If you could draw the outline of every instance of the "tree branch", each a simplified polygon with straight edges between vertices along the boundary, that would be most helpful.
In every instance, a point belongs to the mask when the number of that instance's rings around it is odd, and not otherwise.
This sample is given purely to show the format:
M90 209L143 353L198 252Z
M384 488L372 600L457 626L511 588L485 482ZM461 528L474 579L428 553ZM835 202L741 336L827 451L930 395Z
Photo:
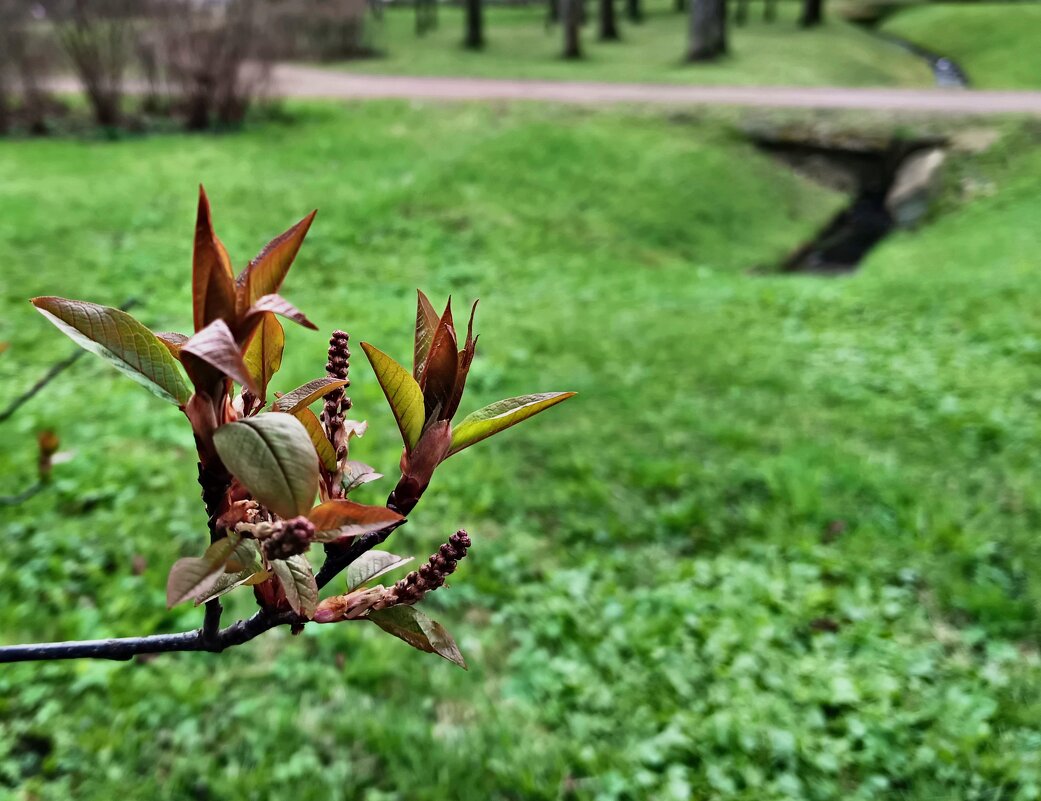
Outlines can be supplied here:
M218 653L229 647L243 644L276 626L302 622L295 613L283 613L272 615L260 610L248 619L239 621L219 631L213 639L208 641L201 629L177 633L123 638L16 645L0 647L0 663L10 663L41 660L61 660L83 658L95 658L115 660L128 660L138 655L174 652L204 651Z

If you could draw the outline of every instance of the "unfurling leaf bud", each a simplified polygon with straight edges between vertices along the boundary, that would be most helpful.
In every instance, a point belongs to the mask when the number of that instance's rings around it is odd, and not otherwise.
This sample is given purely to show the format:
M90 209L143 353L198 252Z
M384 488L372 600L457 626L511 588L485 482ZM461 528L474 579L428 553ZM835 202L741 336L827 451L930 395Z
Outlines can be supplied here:
M384 593L383 597L375 608L384 608L397 605L417 603L427 594L443 586L446 580L457 568L458 561L465 557L472 543L466 531L460 530L451 536L428 561L417 570L410 573Z
M306 517L300 516L283 522L280 528L275 529L270 535L263 540L264 553L269 560L284 560L307 551L315 535L315 527Z

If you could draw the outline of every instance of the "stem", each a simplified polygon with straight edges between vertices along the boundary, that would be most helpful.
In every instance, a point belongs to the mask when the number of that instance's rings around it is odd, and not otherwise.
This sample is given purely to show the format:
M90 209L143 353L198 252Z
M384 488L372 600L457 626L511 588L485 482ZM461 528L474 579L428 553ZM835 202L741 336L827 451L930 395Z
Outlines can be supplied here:
M241 620L217 632L213 640L207 640L201 629L177 633L123 638L17 645L0 647L0 663L10 663L43 660L61 660L83 658L97 658L115 660L128 660L138 655L174 652L204 651L218 653L229 647L243 644L276 626L300 622L295 614L270 615L261 610L246 620Z

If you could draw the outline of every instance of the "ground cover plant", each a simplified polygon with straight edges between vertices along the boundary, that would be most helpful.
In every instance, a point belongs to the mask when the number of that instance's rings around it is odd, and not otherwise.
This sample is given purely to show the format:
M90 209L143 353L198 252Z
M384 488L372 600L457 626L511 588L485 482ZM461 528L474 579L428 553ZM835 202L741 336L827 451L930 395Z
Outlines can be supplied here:
M973 87L984 89L1036 89L1041 87L1041 54L1037 45L1041 32L1041 7L1026 3L928 4L898 12L884 22L882 29L956 61L967 73Z
M684 64L688 24L686 14L674 12L671 2L648 3L646 16L640 24L621 23L621 42L597 42L593 18L583 31L583 61L565 61L560 57L561 41L559 26L547 26L545 6L490 6L485 9L487 45L479 52L461 48L463 25L462 10L452 6L440 10L438 27L417 38L413 9L388 7L381 22L372 22L371 38L381 57L343 62L343 68L357 72L415 75L462 75L475 77L714 84L856 86L932 86L933 78L925 62L832 14L821 27L807 32L798 28L799 3L779 3L777 22L762 22L759 7L753 9L748 25L731 28L731 55L715 63Z
M580 399L445 463L408 524L394 533L396 551L429 553L459 525L477 534L449 592L433 592L424 609L450 626L471 670L412 654L373 625L310 626L294 641L285 626L223 654L174 654L132 663L85 661L4 666L0 674L0 794L15 798L259 798L281 793L304 799L1031 799L1040 785L1037 490L1039 344L1037 261L1041 144L1032 125L1008 126L1005 140L983 155L954 155L939 215L920 231L891 237L850 277L772 275L769 268L831 216L844 199L791 175L709 115L379 103L296 107L293 127L269 123L226 138L155 137L117 143L15 142L0 145L1 378L13 394L72 348L24 300L59 288L73 298L141 298L133 315L156 331L191 328L185 222L193 214L192 184L206 178L229 252L243 253L312 204L322 209L285 291L323 331L347 324L393 355L411 351L416 285L438 297L482 295L482 345L466 383L471 409L542 386L577 389ZM0 510L0 630L5 643L177 631L198 626L199 609L165 605L165 577L176 558L198 557L207 516L185 488L197 479L194 440L181 418L98 361L83 359L5 424L0 473L17 478L34 473L37 431L52 428L76 457L54 468L51 487L21 506ZM377 380L355 367L350 395L373 427L351 443L351 459L393 465L402 444ZM298 326L286 326L287 358L272 387L288 391L312 379L328 343ZM226 595L227 615L252 614L249 592ZM372 481L351 498L380 504L391 489Z

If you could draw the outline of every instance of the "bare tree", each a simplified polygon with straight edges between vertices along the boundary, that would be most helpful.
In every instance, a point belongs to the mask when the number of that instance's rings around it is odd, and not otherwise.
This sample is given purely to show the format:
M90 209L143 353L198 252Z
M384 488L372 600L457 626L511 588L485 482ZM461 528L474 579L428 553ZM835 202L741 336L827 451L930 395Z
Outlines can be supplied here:
M689 47L686 60L693 62L709 61L714 60L727 52L727 13L726 0L690 0L690 16Z
M599 0L599 39L602 41L619 41L621 37L618 30L614 0Z
M799 23L801 27L806 28L816 27L822 23L823 19L823 10L824 0L803 0L802 11Z
M582 5L581 0L558 0L559 4L561 20L563 24L564 34L564 41L563 58L568 59L578 59L582 57L580 32L582 21Z
M483 9L482 0L466 0L465 4L466 18L466 28L463 46L469 49L478 50L484 48L483 17Z
M120 121L125 72L133 59L134 47L134 23L145 4L131 0L47 0L44 5L62 47L84 88L98 124L107 127L116 126Z
M160 38L163 67L174 96L181 102L189 130L202 130L214 124L235 124L241 122L252 101L264 91L270 80L273 50L265 36L271 29L268 5L258 0L230 0L221 6L200 6L190 0L166 0L156 18L155 32Z

